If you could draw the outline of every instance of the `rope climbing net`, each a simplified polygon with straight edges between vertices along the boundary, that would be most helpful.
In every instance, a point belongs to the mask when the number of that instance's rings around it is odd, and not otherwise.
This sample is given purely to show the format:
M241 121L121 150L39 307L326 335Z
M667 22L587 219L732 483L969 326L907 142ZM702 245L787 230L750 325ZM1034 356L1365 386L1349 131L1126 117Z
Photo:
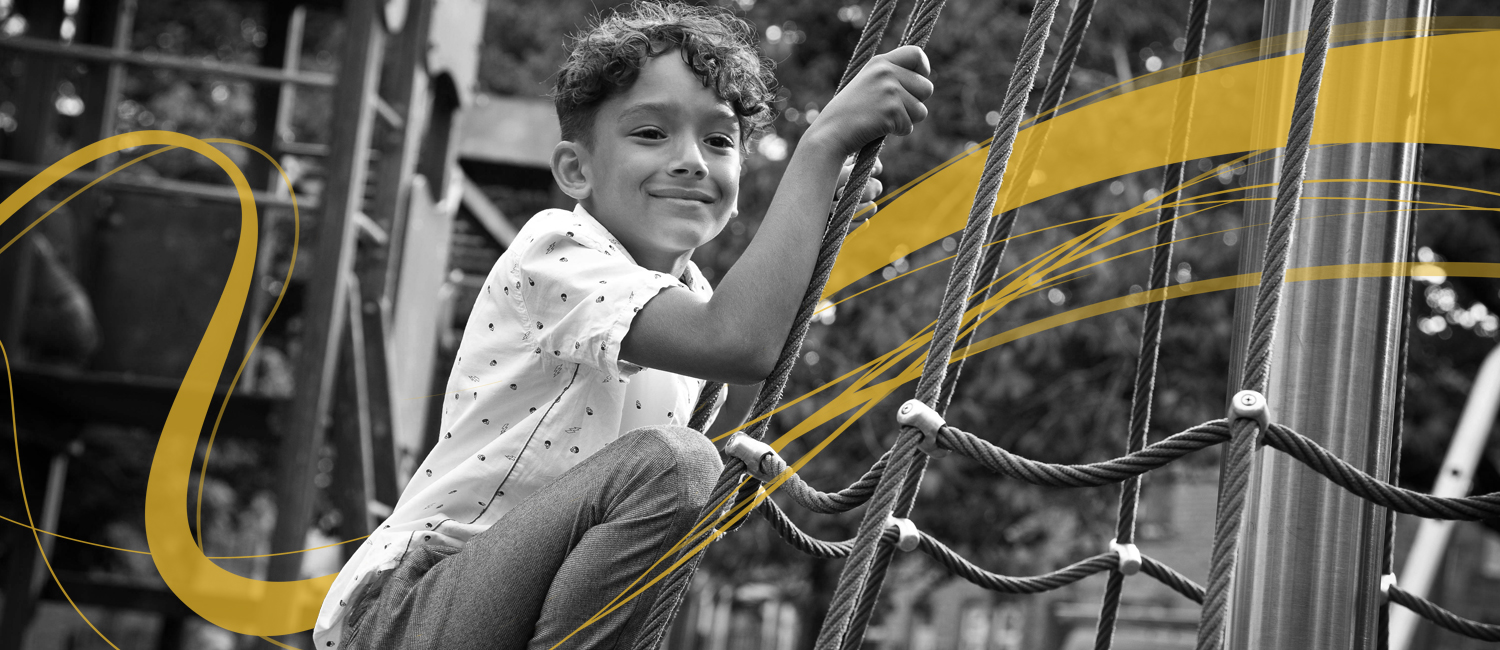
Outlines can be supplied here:
M1474 520L1500 517L1500 493L1445 499L1401 488L1367 474L1300 433L1273 421L1264 396L1281 298L1337 0L1315 0L1272 215L1243 374L1228 417L1205 422L1147 446L1146 440L1164 319L1164 301L1146 305L1125 456L1076 466L1025 459L943 421L964 361L948 362L956 346L967 345L975 330L960 331L966 313L976 313L993 289L1016 216L1014 209L990 219L1060 0L1039 0L1034 5L945 292L915 396L898 412L900 431L892 447L857 481L833 493L809 485L764 441L770 413L779 402L856 207L884 140L871 141L858 155L849 185L830 216L813 276L779 360L757 398L747 421L755 423L725 444L725 467L700 521L711 522L679 553L677 566L660 580L658 596L635 649L650 650L660 643L708 543L741 525L753 507L790 546L817 558L847 558L816 644L817 650L852 650L860 646L895 550L923 552L959 576L985 589L1014 594L1049 592L1098 573L1109 572L1094 646L1100 650L1111 647L1124 577L1143 573L1202 606L1197 649L1222 649L1252 457L1261 445L1282 452L1360 498L1402 514L1444 520ZM1040 576L1005 577L978 567L916 527L909 518L928 461L954 452L995 473L1041 486L1078 488L1122 484L1117 533L1108 551ZM1200 450L1228 443L1206 588L1140 551L1133 544L1141 476ZM1059 106L1093 13L1094 0L1078 0L1042 94L1037 121L1050 120ZM832 514L867 505L855 538L834 542L816 539L801 531L766 493L779 489L814 513ZM1149 289L1159 291L1168 285L1179 188L1184 187L1184 165L1178 161L1165 168ZM1379 599L1403 605L1439 626L1477 639L1500 642L1500 627L1465 619L1395 585L1388 554ZM1192 114L1191 81L1204 50L1209 0L1191 0L1176 121L1183 124ZM877 0L839 85L840 91L872 57L894 14L895 0ZM917 0L900 43L926 45L945 0ZM720 386L707 386L691 426L702 431ZM1186 147L1185 129L1175 129L1171 148L1177 161ZM722 529L714 527L731 515L735 522ZM974 292L977 278L986 278L983 291ZM1387 526L1387 549L1395 531Z

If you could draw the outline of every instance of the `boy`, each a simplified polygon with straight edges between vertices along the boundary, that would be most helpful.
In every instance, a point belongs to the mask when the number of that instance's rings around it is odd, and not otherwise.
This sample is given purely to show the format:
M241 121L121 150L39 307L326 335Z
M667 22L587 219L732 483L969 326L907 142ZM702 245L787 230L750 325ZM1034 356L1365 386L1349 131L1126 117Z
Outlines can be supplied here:
M755 51L750 26L725 12L679 5L638 4L579 38L557 81L555 96L563 137L551 158L555 181L578 204L572 211L549 210L532 217L494 267L472 311L443 402L443 433L391 514L342 570L323 605L314 634L318 648L550 648L567 638L567 648L617 647L631 644L660 590L649 590L600 620L584 625L691 529L722 467L713 444L685 425L706 380L752 385L769 374L786 336L813 266L842 161L872 139L891 133L906 134L927 114L922 103L932 92L925 55L912 46L876 58L826 108L802 138L754 241L714 292L689 259L695 248L717 235L735 213L741 165L752 135L770 122L770 72Z

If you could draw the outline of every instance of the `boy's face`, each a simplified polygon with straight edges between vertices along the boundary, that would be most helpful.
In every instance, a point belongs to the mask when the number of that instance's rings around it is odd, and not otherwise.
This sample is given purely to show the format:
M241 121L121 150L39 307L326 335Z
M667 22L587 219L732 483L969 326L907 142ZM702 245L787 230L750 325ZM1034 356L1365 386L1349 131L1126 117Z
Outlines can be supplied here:
M741 168L739 123L729 104L700 82L678 52L672 51L646 61L633 86L603 102L595 117L592 146L578 145L580 164L589 193L580 199L585 208L616 236L640 265L651 269L679 274L693 250L718 234L737 210L737 194Z

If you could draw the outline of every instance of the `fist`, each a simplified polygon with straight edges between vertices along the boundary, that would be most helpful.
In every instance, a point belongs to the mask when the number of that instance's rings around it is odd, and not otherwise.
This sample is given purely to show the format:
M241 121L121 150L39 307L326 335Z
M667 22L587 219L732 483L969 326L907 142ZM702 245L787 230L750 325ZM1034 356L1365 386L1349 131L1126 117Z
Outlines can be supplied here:
M930 65L924 52L916 46L908 45L874 57L859 71L855 77L821 112L809 130L809 134L822 138L838 153L848 155L856 153L868 142L887 135L907 135L929 114L923 102L933 94L933 85L929 79Z

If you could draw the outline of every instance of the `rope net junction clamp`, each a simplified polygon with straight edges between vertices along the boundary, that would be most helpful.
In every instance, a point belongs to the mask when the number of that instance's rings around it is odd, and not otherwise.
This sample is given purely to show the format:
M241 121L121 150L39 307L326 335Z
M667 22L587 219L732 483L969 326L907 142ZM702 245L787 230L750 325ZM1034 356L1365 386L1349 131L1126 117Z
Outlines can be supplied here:
M1391 598L1391 592L1392 588L1396 587L1397 582L1397 578L1394 573L1382 575L1379 583L1380 601L1381 605L1389 604Z
M1119 544L1117 538L1110 540L1109 547L1119 558L1118 570L1125 575L1135 575L1140 571L1142 563L1142 556L1136 545L1132 543L1126 544Z
M914 523L909 519L887 515L886 522L887 529L894 526L897 530L899 536L895 546L904 553L915 550L920 544L920 534Z
M950 450L940 448L937 444L937 433L946 423L937 412L920 400L913 399L905 402L897 412L897 422L903 425L915 427L923 432L923 437L918 443L918 448L933 459L949 456Z
M1258 423L1260 432L1264 433L1268 430L1270 422L1270 414L1267 400L1260 392L1252 390L1242 390L1235 394L1231 401L1230 416L1231 421L1238 419L1251 419Z
M763 483L771 482L788 466L770 446L743 433L735 433L727 441L724 448L725 453L741 460L746 466L749 473Z

